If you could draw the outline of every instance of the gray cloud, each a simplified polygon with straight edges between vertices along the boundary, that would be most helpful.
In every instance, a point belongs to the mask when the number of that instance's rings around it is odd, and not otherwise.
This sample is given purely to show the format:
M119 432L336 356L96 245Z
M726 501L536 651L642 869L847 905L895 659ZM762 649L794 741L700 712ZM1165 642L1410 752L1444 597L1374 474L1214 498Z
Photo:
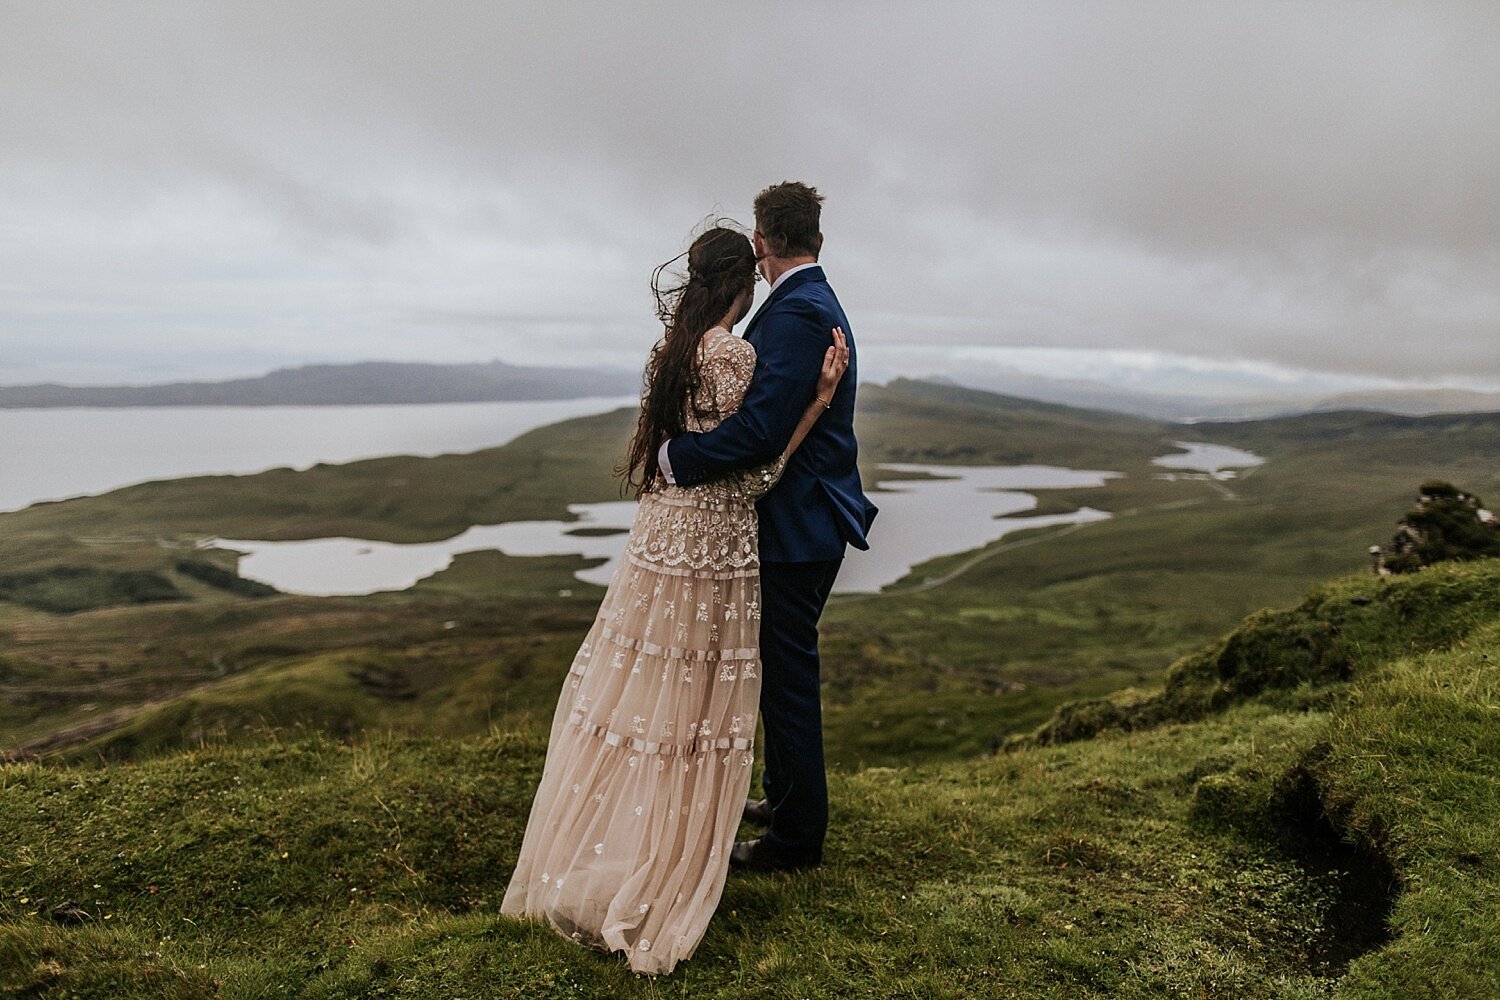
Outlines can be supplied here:
M56 356L181 357L214 368L227 357L602 360L634 364L655 335L646 284L652 265L676 253L694 224L717 210L746 220L752 195L768 182L800 176L827 192L825 260L869 350L925 343L952 357L966 347L1132 350L1374 376L1500 380L1500 228L1500 9L1489 3L1033 4L655 4L365 3L3 4L0 15L0 363L61 368Z

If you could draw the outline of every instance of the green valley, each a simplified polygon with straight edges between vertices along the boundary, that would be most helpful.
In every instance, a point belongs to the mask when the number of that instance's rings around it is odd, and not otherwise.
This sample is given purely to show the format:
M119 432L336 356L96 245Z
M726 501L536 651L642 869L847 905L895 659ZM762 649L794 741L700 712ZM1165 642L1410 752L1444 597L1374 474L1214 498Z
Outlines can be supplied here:
M549 715L554 674L585 627L601 591L571 578L578 559L510 559L495 553L469 553L409 592L334 599L245 596L224 584L233 556L195 548L203 537L298 538L340 535L395 541L430 541L479 522L566 516L566 503L618 498L610 471L631 425L630 412L620 411L536 430L499 449L427 459L395 457L311 469L157 482L0 516L0 553L8 572L44 582L50 605L0 600L0 641L15 687L0 706L0 748L44 750L85 758L127 756L137 748L181 745L254 724L303 724L344 735L369 727L471 733L492 722ZM1495 417L1409 418L1368 415L1184 427L916 382L868 388L861 417L869 481L879 462L1044 463L1115 469L1125 474L1100 489L1045 492L1042 510L1095 506L1115 514L1108 522L1009 536L981 551L934 560L882 594L838 596L826 616L830 750L848 766L964 756L1038 722L1063 698L1153 682L1170 662L1257 608L1294 599L1310 582L1361 567L1365 546L1384 537L1417 480L1439 475L1493 494ZM1186 435L1254 448L1272 461L1241 480L1163 479L1149 460ZM351 677L350 658L398 662L400 700ZM144 592L187 600L122 604L120 580L145 581ZM282 682L304 677L305 699L279 697ZM911 712L911 690L923 691L922 711ZM95 606L97 610L63 616L52 609Z

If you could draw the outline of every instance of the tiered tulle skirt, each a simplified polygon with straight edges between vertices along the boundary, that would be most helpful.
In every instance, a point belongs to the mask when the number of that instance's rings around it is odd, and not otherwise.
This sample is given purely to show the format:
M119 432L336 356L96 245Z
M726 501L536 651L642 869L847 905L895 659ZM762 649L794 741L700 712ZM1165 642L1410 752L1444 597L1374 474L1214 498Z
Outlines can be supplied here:
M755 507L720 489L670 487L643 497L625 551L596 619L570 667L552 724L548 753L513 877L500 909L507 915L541 917L573 941L624 954L634 971L662 974L693 954L722 895L728 860L749 785L759 694L759 575Z

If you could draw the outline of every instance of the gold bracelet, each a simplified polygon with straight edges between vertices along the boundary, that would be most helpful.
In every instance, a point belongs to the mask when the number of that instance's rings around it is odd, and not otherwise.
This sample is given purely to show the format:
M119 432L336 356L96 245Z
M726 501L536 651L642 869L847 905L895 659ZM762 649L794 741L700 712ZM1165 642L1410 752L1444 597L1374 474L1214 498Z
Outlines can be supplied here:
M831 408L831 400L825 400L820 396L815 396L815 399L824 406L825 411L826 410Z

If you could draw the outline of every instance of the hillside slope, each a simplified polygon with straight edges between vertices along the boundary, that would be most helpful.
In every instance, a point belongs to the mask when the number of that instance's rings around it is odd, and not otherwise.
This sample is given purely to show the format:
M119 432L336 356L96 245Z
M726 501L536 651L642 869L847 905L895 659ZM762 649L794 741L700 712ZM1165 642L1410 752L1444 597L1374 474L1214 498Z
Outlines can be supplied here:
M893 997L1107 997L1406 998L1491 996L1500 991L1500 803L1500 560L1386 579L1353 578L1321 586L1292 618L1260 617L1221 642L1251 671L1306 660L1306 621L1321 620L1350 635L1339 670L1311 672L1147 728L956 762L834 773L830 863L807 875L733 877L699 954L667 981L634 979L618 959L579 950L542 928L496 916L545 747L535 729L460 740L372 737L347 743L281 731L129 764L104 766L0 765L0 987L28 996L133 997ZM35 912L69 899L88 915L63 925Z

